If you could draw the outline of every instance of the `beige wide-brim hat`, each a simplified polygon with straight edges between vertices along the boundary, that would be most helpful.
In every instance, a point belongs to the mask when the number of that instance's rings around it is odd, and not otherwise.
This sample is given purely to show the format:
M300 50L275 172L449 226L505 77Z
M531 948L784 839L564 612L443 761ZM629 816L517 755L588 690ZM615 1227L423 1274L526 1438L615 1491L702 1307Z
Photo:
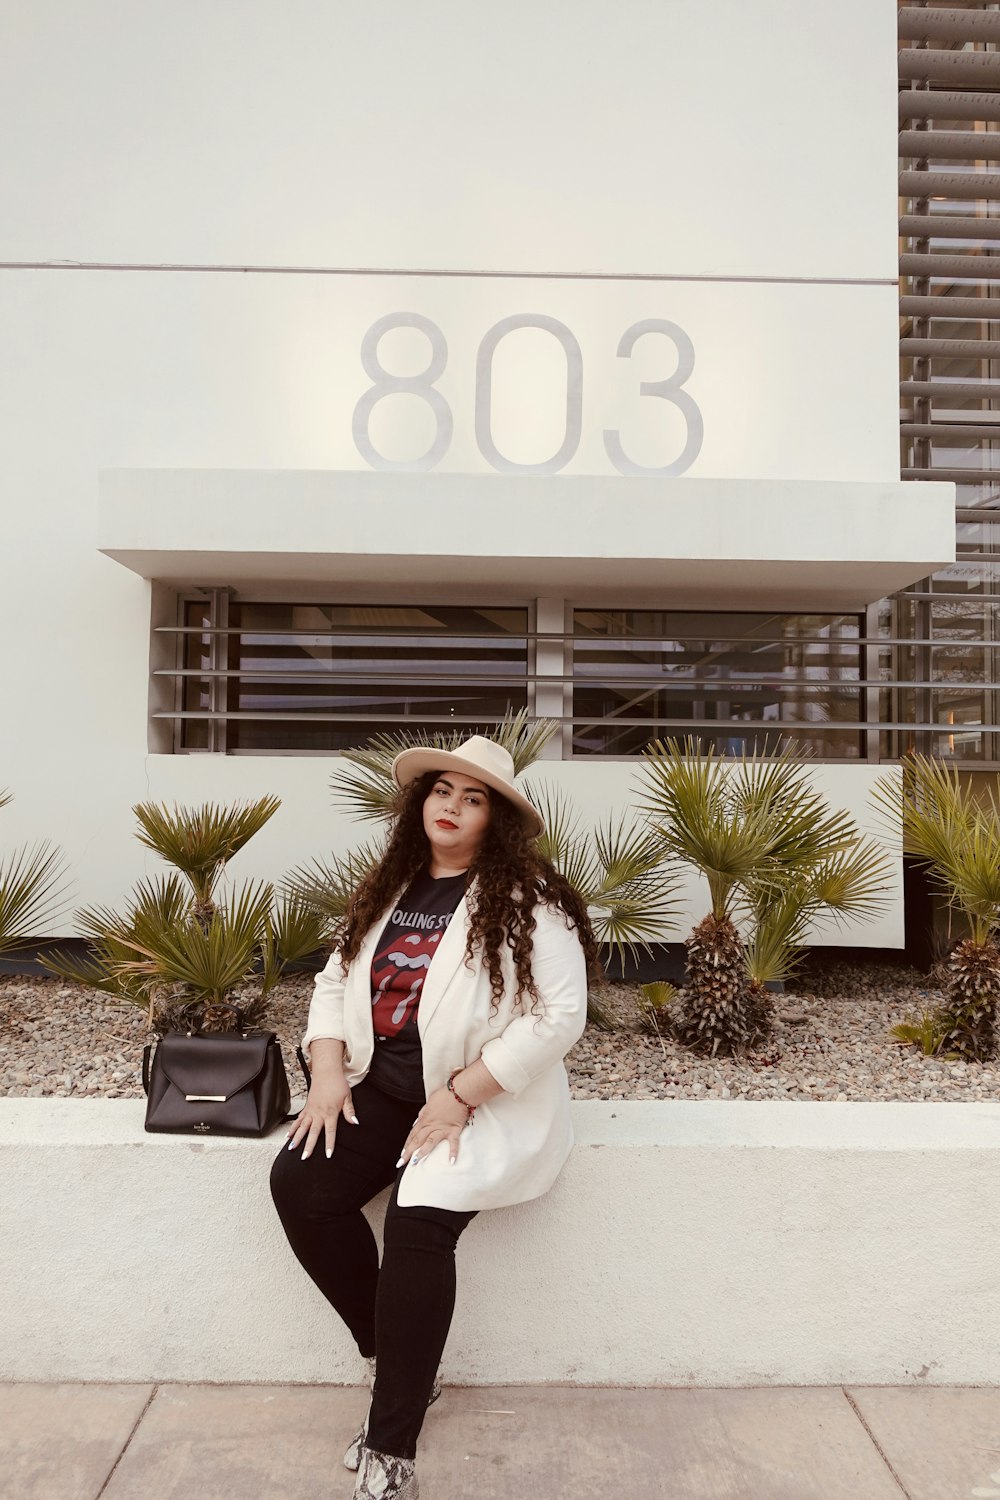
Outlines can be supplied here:
M399 752L392 764L392 774L397 786L404 787L426 772L452 770L465 773L502 795L516 807L531 835L536 837L544 832L544 821L532 803L513 787L514 763L509 752L501 745L483 736L475 735L463 742L456 751L444 751L429 747L416 747Z

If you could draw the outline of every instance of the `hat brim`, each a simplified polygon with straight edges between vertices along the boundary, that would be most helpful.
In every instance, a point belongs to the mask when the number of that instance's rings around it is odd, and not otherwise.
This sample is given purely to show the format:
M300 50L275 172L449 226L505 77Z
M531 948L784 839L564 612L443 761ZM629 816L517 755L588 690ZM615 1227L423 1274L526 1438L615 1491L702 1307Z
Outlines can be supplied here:
M398 786L403 787L427 772L449 770L459 771L480 782L501 795L515 806L532 837L539 837L545 830L544 821L535 806L508 782L490 772L476 762L453 752L438 750L431 747L416 747L399 752L392 764L392 776Z

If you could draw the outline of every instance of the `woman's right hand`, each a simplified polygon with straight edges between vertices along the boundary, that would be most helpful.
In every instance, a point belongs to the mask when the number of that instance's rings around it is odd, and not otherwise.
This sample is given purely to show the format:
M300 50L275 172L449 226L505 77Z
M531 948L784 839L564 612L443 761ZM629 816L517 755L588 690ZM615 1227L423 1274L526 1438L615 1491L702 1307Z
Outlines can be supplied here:
M341 1064L314 1062L312 1079L305 1105L289 1133L289 1150L293 1150L304 1141L303 1160L309 1157L321 1135L325 1138L326 1157L332 1157L338 1124L341 1114L352 1125L358 1125L350 1090Z

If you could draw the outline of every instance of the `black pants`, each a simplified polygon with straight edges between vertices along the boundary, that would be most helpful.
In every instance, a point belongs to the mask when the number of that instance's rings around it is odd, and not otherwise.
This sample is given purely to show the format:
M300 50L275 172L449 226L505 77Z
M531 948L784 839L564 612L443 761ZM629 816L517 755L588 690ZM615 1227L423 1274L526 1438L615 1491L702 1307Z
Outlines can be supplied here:
M396 1163L420 1105L390 1097L365 1080L351 1091L359 1125L339 1120L333 1156L327 1159L322 1136L308 1159L284 1146L272 1166L270 1191L295 1256L352 1332L362 1356L377 1355L377 1375L368 1429L368 1446L381 1452L412 1459L449 1329L455 1303L455 1249L459 1236L476 1214L429 1207L399 1207ZM396 1180L385 1218L383 1260L380 1270L376 1241L361 1208Z

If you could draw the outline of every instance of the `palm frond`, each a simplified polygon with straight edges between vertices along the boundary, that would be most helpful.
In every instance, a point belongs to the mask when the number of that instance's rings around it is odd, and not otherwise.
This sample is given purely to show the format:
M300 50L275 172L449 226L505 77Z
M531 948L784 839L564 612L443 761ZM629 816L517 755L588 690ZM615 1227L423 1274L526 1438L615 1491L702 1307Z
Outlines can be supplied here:
M940 1008L925 1010L908 1022L892 1026L889 1033L894 1039L902 1043L916 1046L924 1056L940 1056L947 1060L961 1060L961 1052L944 1052L943 1048L953 1028L956 1017L946 1009Z
M1000 919L1000 809L994 794L981 803L969 785L961 782L956 768L944 762L913 754L902 763L901 775L880 777L873 794L877 805L897 835L901 833L904 852L915 856L927 866L931 879L944 893L950 904L968 917L976 941L983 944Z
M759 818L767 828L769 840L768 863L778 868L772 872L779 880L791 878L836 853L852 848L858 839L858 828L849 813L831 808L813 778L811 760L797 749L755 759L744 756L730 773L733 812L742 819Z
M388 817L397 792L391 773L392 761L404 750L421 746L454 752L476 730L470 726L453 731L403 731L377 734L362 747L341 751L342 765L332 774L331 783L336 800L345 806L357 821L378 820ZM509 710L499 724L488 726L484 733L508 750L513 758L516 776L534 762L559 725L556 720L532 719L526 709L515 711Z
M135 958L135 950L130 941L110 931L103 931L98 937L89 939L91 946L88 955L78 957L58 949L39 955L38 962L47 970L61 977L115 996L123 1001L145 1008L149 1002L149 986L140 974L123 972L121 967Z
M800 886L785 891L765 909L759 912L753 928L744 945L744 959L748 978L759 990L769 983L786 982L801 962L804 942L814 906L807 888Z
M808 887L814 906L813 917L822 920L828 917L840 922L863 922L876 919L886 909L892 888L892 863L885 849L876 840L859 838L853 848L839 850L822 861L808 877Z
M647 824L612 815L592 833L596 874L586 895L596 938L614 950L623 974L626 956L640 948L649 951L650 942L663 941L675 921L679 906L677 893L682 881L679 872L664 861L661 840Z
M729 782L729 768L711 749L705 750L691 738L681 742L674 739L654 742L643 751L643 764L639 773L639 805L661 837L664 856L681 861L700 872L708 881L714 915L720 920L728 915L740 884L755 876L763 879L771 862L770 851L773 833L766 807L751 805L742 810L735 805Z
M876 805L887 820L894 835L902 838L904 852L933 864L947 861L950 843L970 828L980 810L970 789L960 782L955 768L943 762L911 753L902 763L899 774L886 774L878 779L872 796Z
M244 982L252 972L266 941L274 891L268 882L247 882L225 909L216 909L206 924L189 915L180 925L167 930L138 914L132 931L112 934L139 955L116 966L126 975L137 974L148 984L183 986L192 999L224 1003L227 995Z
M962 836L954 841L947 864L942 863L940 871L946 882L949 901L968 916L976 942L985 943L1000 917L1000 823L990 814L980 814Z
M67 908L68 881L61 851L48 843L44 842L16 850L0 865L0 953L16 949L32 938L45 935L45 929L60 918Z
M384 850L384 841L377 839L326 861L316 858L292 871L283 881L282 888L286 897L300 901L322 919L326 934L344 915L350 898L362 880L381 860Z
M609 947L616 956L620 972L624 973L626 957L637 949L648 951L651 942L662 941L665 921L671 909L654 888L621 895L604 904L591 906L589 914L594 933L598 942Z
M659 1009L666 1007L674 1001L678 994L678 988L668 981L659 980L647 982L640 985L640 990L644 999Z
M587 1002L587 1022L598 1030L609 1032L616 1029L616 1018L610 1007L591 989L588 993Z
M605 822L595 827L593 837L596 854L601 872L601 889L609 891L630 885L665 869L662 842L656 832L646 824L620 814L617 818L610 814Z
M592 889L599 878L592 845L582 827L580 818L567 794L560 787L537 781L527 789L527 796L543 819L546 829L538 838L536 848L543 858L547 858L585 902L589 902Z
M10 803L13 799L12 793L5 789L0 789L0 808Z
M61 950L39 956L40 964L59 975L122 997L133 1003L144 1004L149 1000L144 987L133 975L127 982L117 967L135 954L124 938L133 936L137 920L169 928L184 920L189 913L190 897L183 881L176 874L139 882L124 915L100 905L78 909L74 921L77 933L89 944L90 952L86 958L77 959Z
M283 964L293 963L310 956L323 946L328 930L328 921L306 898L290 895L276 903L271 922L276 951Z
M191 807L144 803L134 806L133 811L139 825L138 840L185 874L191 882L200 901L207 901L224 866L270 819L280 806L280 799L266 796L251 802L222 805L209 803Z
M663 1037L672 1033L672 1019L671 1008L680 993L674 985L666 981L653 981L640 985L640 998L637 1005L637 1013L642 1030L656 1037L660 1041L661 1050L665 1053Z
M647 824L612 815L592 831L583 828L581 819L563 788L536 782L527 793L547 825L536 846L543 857L548 859L587 905L597 941L615 949L623 972L626 954L663 937L677 908L673 896L680 879L665 869L661 840Z
M166 927L170 927L182 920L189 911L190 895L183 882L177 875L170 875L140 880L135 888L129 907L129 920L133 921L138 912Z
M121 987L116 979L112 978L102 960L95 956L75 957L63 950L57 948L38 956L38 963L49 972L71 981L115 995L122 995Z

